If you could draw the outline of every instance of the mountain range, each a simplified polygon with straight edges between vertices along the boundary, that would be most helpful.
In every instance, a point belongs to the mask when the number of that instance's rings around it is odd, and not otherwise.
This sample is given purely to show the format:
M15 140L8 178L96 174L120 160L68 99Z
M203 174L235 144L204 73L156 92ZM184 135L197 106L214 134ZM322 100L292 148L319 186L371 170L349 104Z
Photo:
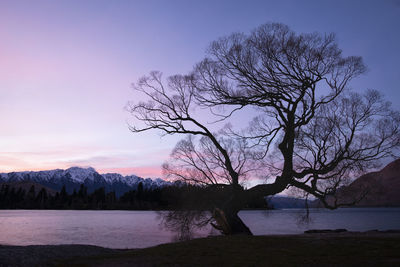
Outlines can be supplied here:
M72 167L65 170L60 169L44 171L28 171L20 172L0 173L0 183L11 183L32 182L60 192L64 184L68 193L72 193L74 189L78 190L81 184L85 185L90 193L99 188L104 187L106 192L115 191L117 198L128 191L137 189L139 183L142 183L144 189L152 189L175 184L179 184L179 182L170 182L159 178L155 179L146 178L146 179L134 175L126 176L115 173L100 174L93 168ZM338 190L338 196L341 202L351 202L355 196L361 195L365 192L365 196L356 206L374 207L387 206L400 206L400 158L385 166L382 170L365 174L356 179L350 184ZM280 196L268 197L268 202L275 208L302 208L306 205L304 199L299 199ZM309 206L321 206L315 201Z
M72 193L74 189L77 191L82 183L88 188L89 193L101 187L105 188L106 192L114 191L118 197L128 191L136 189L141 182L144 189L152 189L168 185L172 185L173 183L159 178L155 179L146 178L146 179L134 175L126 176L115 173L99 174L96 170L90 167L88 168L72 167L65 170L60 169L44 171L26 171L20 172L0 173L0 182L14 183L19 182L33 182L58 191L65 185L68 193Z

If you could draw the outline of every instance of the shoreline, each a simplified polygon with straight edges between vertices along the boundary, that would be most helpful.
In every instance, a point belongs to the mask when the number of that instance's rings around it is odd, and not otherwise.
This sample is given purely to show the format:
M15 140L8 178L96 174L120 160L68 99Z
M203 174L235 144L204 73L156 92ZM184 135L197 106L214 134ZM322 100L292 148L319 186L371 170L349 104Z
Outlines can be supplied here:
M157 266L161 265L182 266L218 266L245 265L260 266L267 262L277 265L291 265L301 263L305 265L313 265L317 263L324 265L349 265L360 264L389 266L400 265L400 232L393 233L370 231L366 232L316 233L292 235L235 236L215 236L174 243L169 243L141 249L114 249L88 245L41 245L19 246L0 245L0 266L137 266Z

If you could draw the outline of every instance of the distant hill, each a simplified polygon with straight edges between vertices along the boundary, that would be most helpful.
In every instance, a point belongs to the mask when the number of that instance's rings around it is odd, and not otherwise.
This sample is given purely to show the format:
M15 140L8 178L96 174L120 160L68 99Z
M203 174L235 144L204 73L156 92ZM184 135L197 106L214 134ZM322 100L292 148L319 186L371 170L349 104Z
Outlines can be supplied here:
M397 159L389 164L381 170L376 172L371 172L361 176L355 180L350 185L340 188L338 191L338 199L342 202L351 202L356 197L365 194L365 197L354 206L363 207L389 207L400 206L400 159Z
M354 206L359 207L396 207L400 206L400 159L398 159L385 166L382 170L368 173L359 177L350 184L339 189L337 195L340 203L348 203L361 196L366 195ZM305 199L283 196L271 196L266 198L269 207L276 209L299 208L306 208ZM309 201L309 207L324 207L318 200ZM332 199L328 199L328 202L333 201Z
M266 199L268 207L275 209L280 209L299 208L306 208L306 200L304 199L291 197L285 196L270 196L266 198Z
M28 171L20 172L0 173L0 183L33 182L52 189L59 192L64 184L68 193L72 193L74 189L79 190L80 185L83 184L88 188L88 193L90 193L101 187L105 188L106 192L115 191L118 197L131 190L135 190L140 183L142 183L144 189L152 189L172 184L171 182L160 179L143 178L133 175L125 176L115 173L99 174L94 168L88 168L72 167L65 170L60 169L44 171Z

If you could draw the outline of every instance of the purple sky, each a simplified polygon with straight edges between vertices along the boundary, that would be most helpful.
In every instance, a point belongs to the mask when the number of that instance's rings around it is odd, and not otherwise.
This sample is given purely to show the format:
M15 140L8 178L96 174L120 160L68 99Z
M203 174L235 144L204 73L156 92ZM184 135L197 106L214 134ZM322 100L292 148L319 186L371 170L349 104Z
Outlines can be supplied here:
M91 166L102 172L134 173L141 176L150 177L160 177L160 166L168 157L170 151L181 137L160 137L157 131L133 135L128 129L127 122L129 115L123 108L129 100L137 100L137 96L129 85L152 70L161 70L166 75L189 72L194 64L201 60L209 43L217 38L235 31L247 32L265 22L280 22L288 25L297 32L335 32L340 46L346 55L358 55L362 57L370 70L351 84L358 91L368 88L381 90L396 108L400 110L400 1L248 1L83 1L3 1L0 5L0 172L62 168L73 166Z

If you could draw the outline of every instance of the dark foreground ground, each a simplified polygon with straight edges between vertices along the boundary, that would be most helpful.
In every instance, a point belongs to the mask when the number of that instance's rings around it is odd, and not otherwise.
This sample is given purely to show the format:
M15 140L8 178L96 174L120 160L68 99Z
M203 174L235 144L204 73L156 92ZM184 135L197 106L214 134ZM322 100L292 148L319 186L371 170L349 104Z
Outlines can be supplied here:
M337 234L310 234L286 236L239 236L227 237L221 236L198 239L178 243L166 244L144 249L122 250L107 249L94 246L71 245L51 246L0 246L0 266L400 266L400 234L374 233L367 234L363 233L347 233Z

